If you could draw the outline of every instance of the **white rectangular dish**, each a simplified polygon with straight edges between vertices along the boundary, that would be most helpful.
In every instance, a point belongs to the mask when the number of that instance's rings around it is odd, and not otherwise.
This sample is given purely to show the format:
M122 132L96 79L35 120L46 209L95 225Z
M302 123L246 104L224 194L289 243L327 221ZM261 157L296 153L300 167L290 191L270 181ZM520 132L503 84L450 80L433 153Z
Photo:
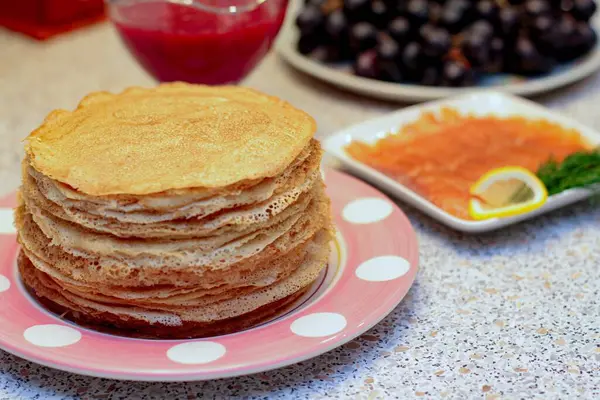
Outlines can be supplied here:
M550 197L542 207L531 212L507 218L496 218L480 221L471 221L458 218L443 210L415 192L374 169L350 157L344 148L355 139L371 144L391 132L397 132L403 125L415 121L425 112L438 112L445 107L450 107L462 113L480 116L494 115L500 117L521 116L527 118L539 118L557 123L564 127L577 129L592 145L600 145L600 133L576 121L530 101L510 95L491 91L482 91L410 107L344 129L325 140L324 147L327 152L339 159L348 170L382 188L390 194L411 205L455 230L472 233L485 232L504 227L590 197L593 190L585 189L572 189Z

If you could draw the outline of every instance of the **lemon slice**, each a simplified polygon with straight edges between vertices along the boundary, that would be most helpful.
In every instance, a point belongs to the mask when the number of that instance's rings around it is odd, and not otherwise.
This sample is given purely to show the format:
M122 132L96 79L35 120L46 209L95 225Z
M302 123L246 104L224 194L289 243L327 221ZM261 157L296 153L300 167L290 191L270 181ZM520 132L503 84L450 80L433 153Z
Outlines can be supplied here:
M542 206L547 199L548 195L545 185L539 178L527 169L520 167L504 167L490 171L480 178L470 189L469 214L476 220L512 216L532 211Z

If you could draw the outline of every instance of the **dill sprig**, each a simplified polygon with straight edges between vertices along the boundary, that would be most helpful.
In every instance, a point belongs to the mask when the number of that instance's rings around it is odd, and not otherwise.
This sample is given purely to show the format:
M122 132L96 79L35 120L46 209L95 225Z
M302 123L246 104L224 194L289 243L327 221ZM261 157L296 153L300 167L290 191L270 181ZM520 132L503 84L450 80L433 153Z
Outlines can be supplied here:
M600 184L600 148L594 150L585 152L585 151L573 153L567 157L560 163L552 159L541 165L537 172L537 175L546 187L549 195L556 194L571 189L589 187L593 185Z

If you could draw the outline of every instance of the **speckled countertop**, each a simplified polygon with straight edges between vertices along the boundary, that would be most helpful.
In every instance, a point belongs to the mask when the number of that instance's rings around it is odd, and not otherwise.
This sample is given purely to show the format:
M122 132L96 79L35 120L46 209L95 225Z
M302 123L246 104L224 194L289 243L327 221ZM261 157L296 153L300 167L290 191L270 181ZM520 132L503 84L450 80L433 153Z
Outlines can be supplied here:
M376 399L553 399L600 398L600 209L584 203L490 235L468 236L453 232L402 204L417 232L420 242L421 265L417 279L408 296L397 309L371 331L342 347L302 364L252 376L198 383L137 383L88 378L37 366L0 351L0 399L159 399L232 398L255 399L303 398ZM0 195L17 188L23 137L53 108L72 108L81 97L93 90L118 91L128 86L153 84L122 48L110 26L103 24L41 44L5 31L0 31ZM397 104L376 102L342 92L298 74L272 54L245 84L286 99L315 116L321 138L338 129L398 108ZM600 130L600 74L569 88L536 99Z

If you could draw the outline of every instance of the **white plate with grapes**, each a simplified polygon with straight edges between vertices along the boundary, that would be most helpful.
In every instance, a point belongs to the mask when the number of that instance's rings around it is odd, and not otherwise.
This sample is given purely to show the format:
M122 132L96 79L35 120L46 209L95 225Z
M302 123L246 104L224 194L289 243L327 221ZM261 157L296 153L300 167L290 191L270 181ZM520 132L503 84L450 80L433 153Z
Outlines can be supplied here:
M600 50L594 22L596 0L292 0L286 22L277 43L277 50L284 59L300 71L349 91L387 100L416 102L436 99L479 89L492 89L524 96L531 96L570 84L589 76L600 68Z

